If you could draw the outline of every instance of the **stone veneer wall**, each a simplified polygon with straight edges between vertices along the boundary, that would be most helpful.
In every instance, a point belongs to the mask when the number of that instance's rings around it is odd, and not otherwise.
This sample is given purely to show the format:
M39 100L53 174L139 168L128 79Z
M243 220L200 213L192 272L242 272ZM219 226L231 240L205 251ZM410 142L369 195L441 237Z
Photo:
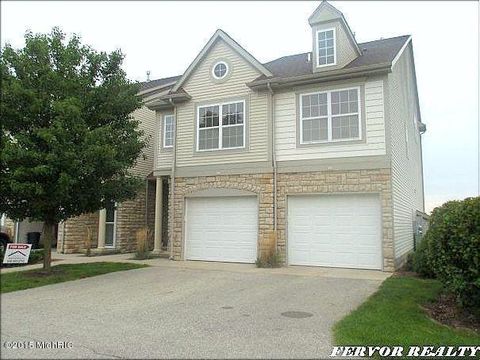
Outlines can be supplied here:
M87 229L90 228L92 232L92 248L97 248L98 220L98 212L95 213L82 215L68 220L64 223L59 223L58 229L57 252L66 253L74 253L82 251L85 247L84 244L87 234Z
M336 193L379 193L381 201L383 232L383 263L384 271L393 271L395 267L393 240L393 218L392 209L391 176L390 169L377 169L371 170L330 171L301 173L286 173L277 175L277 249L282 258L285 259L286 253L286 216L287 196L291 195L307 193L319 194Z
M286 201L288 195L311 193L312 194L337 193L379 193L381 201L383 232L383 265L385 271L393 271L395 267L393 244L393 221L391 191L391 177L389 169L369 170L331 171L300 173L277 174L277 249L284 262L286 257ZM184 216L185 196L198 191L215 188L246 190L259 195L259 248L262 252L262 240L266 239L273 230L273 179L272 174L256 174L252 175L230 175L184 178L176 178L174 213L174 260L182 259L184 239L183 231L184 227L183 220Z
M137 247L136 238L136 232L147 225L146 216L145 189L142 189L137 195L136 199L123 202L117 207L116 245L116 249L117 249L123 252L131 252L135 251Z
M184 241L183 240L185 196L198 191L215 188L245 190L257 194L259 202L259 217L258 222L259 226L258 231L259 244L258 249L262 252L262 247L263 239L267 240L269 235L273 229L273 179L272 174L254 174L250 175L231 175L209 176L186 178L176 178L175 183L174 206L174 214L173 218L174 222L173 232L174 236L173 249L173 255L175 260L182 259Z
M149 249L153 251L154 245L154 240L155 218L155 212L156 190L156 181L150 181L148 186L147 213L147 221L148 233Z
M146 216L145 189L142 189L134 200L126 201L118 205L117 210L116 243L116 249L122 252L130 252L136 250L136 231L147 225ZM84 251L84 243L87 232L87 227L91 227L93 234L92 249L97 248L98 230L98 223L99 217L98 212L91 214L87 214L67 220L65 223L65 237L63 234L63 224L59 224L58 242L57 251L63 253L74 253ZM149 202L153 202L153 208L156 194L149 189ZM153 249L153 233L150 241Z

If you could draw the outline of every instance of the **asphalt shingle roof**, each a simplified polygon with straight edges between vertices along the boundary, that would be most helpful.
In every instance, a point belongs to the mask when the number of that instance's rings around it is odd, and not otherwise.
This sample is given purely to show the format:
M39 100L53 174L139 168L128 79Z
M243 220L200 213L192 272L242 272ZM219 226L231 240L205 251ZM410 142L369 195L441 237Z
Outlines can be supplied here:
M410 35L406 35L396 37L372 41L358 44L363 54L357 58L342 69L348 69L365 66L379 64L391 63L408 39ZM285 78L313 74L311 62L308 61L308 57L311 52L304 53L287 56L282 57L263 64L273 75L274 78ZM175 81L181 78L181 75L159 79L142 83L141 91L143 91ZM267 76L262 75L255 80L267 79Z
M369 65L388 63L392 61L410 36L406 35L387 39L382 39L358 44L363 54L344 67L346 69ZM273 76L281 78L313 74L311 62L308 62L308 56L312 52L303 53L279 58L264 64L265 67L275 75ZM263 75L255 80L266 79Z
M179 75L175 76L164 78L149 81L141 83L141 86L140 91L144 91L155 87L170 83L178 80L182 75Z

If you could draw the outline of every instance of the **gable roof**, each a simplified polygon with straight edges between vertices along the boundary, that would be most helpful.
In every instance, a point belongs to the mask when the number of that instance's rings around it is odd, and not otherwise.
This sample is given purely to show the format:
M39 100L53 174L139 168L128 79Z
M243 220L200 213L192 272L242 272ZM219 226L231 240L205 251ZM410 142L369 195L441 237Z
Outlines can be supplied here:
M172 90L174 92L178 90L188 78L193 71L200 62L216 42L217 40L221 39L225 42L255 68L260 71L263 75L268 76L272 76L269 70L242 47L226 33L222 30L218 29L210 39L195 59L190 65L185 72L177 82Z
M358 57L338 71L361 69L372 66L381 65L386 67L393 66L396 60L411 38L409 35L395 37L360 43L359 46L362 50L362 55ZM272 76L261 75L249 84L250 85L261 82L292 79L298 77L302 77L314 76L311 62L312 56L311 52L302 53L283 57L262 64L269 72ZM142 83L141 93L144 89L144 92L157 91L154 89L161 89L165 90L172 89L174 81L178 81L182 76L175 76ZM325 71L321 75L329 75L330 71Z
M331 18L342 18L343 14L335 7L329 3L327 1L323 0L310 16L308 19L309 24L312 25L316 23L321 22L326 20L330 20L331 19L323 18L320 16L325 15L326 12L331 14L334 16Z
M344 27L349 37L353 44L354 49L358 55L361 55L361 51L353 33L350 28L342 12L332 5L325 0L323 0L320 4L310 16L308 21L311 26L324 22L328 22L336 19L340 20L340 22ZM322 15L325 15L329 13L334 16L330 17L322 18Z

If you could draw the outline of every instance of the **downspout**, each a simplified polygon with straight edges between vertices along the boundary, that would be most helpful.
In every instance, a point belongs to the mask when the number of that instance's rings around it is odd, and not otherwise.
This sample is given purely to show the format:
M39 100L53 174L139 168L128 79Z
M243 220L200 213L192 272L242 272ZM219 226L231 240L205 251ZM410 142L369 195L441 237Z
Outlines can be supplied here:
M170 252L169 259L173 260L174 256L173 255L174 231L174 211L175 203L174 205L175 183L175 179L176 157L177 131L177 110L172 99L169 99L170 104L174 107L174 135L173 139L172 160L171 178L170 195L170 212L171 220L169 221L170 239Z
M145 180L146 181L146 185L145 202L145 228L148 229L148 206L149 188L149 184L148 175Z
M274 224L275 246L275 250L277 250L277 166L276 162L275 139L275 132L274 99L274 93L271 87L270 82L267 82L267 87L270 93L270 101L271 101L270 105L272 133L272 156L273 178L273 213L274 221L273 226Z

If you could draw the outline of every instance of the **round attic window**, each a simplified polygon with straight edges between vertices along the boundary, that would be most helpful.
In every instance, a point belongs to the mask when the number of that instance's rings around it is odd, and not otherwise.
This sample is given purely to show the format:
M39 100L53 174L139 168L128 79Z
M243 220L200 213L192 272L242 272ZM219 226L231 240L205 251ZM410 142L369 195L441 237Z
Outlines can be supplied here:
M216 63L213 68L212 71L212 75L217 79L221 79L225 77L227 75L228 71L228 67L227 63L221 61L217 63Z

